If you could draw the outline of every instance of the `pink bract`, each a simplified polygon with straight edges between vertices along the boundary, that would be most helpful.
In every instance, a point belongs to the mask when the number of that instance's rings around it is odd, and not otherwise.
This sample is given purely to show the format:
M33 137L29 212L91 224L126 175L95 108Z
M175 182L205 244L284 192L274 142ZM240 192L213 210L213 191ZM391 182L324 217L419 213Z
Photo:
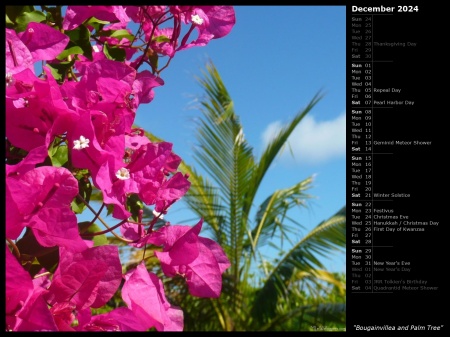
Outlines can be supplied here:
M119 307L107 313L94 316L92 316L90 321L77 330L82 331L147 331L146 327L139 321L134 313L129 309L125 307Z
M231 6L194 6L194 8L184 14L184 18L185 22L191 22L191 15L198 15L205 21L200 25L196 26L198 33L198 37L189 43L183 42L181 44L177 49L178 52L195 46L205 46L213 39L221 38L229 34L236 22L234 8Z
M192 227L188 226L173 225L169 226L170 225L165 226L153 233L148 242L159 246L163 246L163 252L155 252L156 255L160 260L169 265L177 265L188 264L197 258L199 254L198 239L198 235L201 229L202 224L201 220L197 225Z
M128 307L139 319L142 325L147 329L154 327L159 331L183 331L183 313L181 309L170 304L165 297L162 281L154 274L147 271L143 261L134 269L128 272L125 276L125 282L122 289L122 297Z
M83 22L91 17L94 17L100 20L109 21L118 21L122 23L126 23L130 21L130 20L122 6L69 6L66 11L66 14L63 21L63 30L72 30L76 28L83 23Z
M30 274L26 272L17 260L12 254L6 246L6 264L8 267L6 271L6 290L5 294L6 298L6 320L7 330L20 331L38 331L43 330L56 332L57 328L52 316L42 296L44 293L44 288L34 287Z
M44 80L29 76L26 70L23 75L24 81L17 80L15 86L7 89L6 106L6 136L12 145L23 149L29 152L36 147L43 145L49 146L55 135L60 134L70 129L77 117L75 112L69 109L62 96L59 85L57 84L48 68L44 67L47 78ZM25 100L25 104L18 105L14 102L19 99ZM27 91L23 91L26 87Z
M164 227L150 237L149 242L156 244L164 244L163 252L155 251L155 254L160 261L163 271L167 276L172 277L179 275L185 278L190 292L193 296L215 298L220 296L222 285L222 274L230 265L229 261L221 247L211 239L198 237L202 224L202 219L198 224L191 229L186 226L173 225ZM183 253L190 256L183 256Z
M19 34L20 38L29 50L33 58L33 63L42 60L54 60L65 48L69 41L69 37L55 29L45 24L34 22L30 22L25 31Z
M6 223L8 237L17 238L17 233L20 233L22 228L26 226L31 228L39 243L45 247L51 247L57 245L64 246L73 251L83 250L86 246L79 234L76 217L70 208L70 203L78 193L78 182L66 168L43 166L31 170L16 178L7 178L7 185L6 204L9 209L11 218Z
M60 260L58 269L55 271L53 281L59 280L61 287L55 287L52 293L52 298L59 302L68 290L64 286L64 278L74 276L78 278L71 281L74 286L83 276L86 281L90 283L89 287L84 286L86 290L86 298L77 302L73 300L78 308L86 308L86 302L90 302L91 307L98 308L102 306L112 297L119 287L122 277L122 269L119 257L118 247L111 245L106 245L89 248L77 253L72 252L60 247ZM71 272L74 268L80 271L78 275ZM83 268L83 266L92 266L92 268ZM92 293L90 296L89 291Z
M32 54L26 46L20 39L15 31L11 29L6 28L5 44L6 56L6 73L15 74L27 69L34 71L34 67L33 66L34 62Z

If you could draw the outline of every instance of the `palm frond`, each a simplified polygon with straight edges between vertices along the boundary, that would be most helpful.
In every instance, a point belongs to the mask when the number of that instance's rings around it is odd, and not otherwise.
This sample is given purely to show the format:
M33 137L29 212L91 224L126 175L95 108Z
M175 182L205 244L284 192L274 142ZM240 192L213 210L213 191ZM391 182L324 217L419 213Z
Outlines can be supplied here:
M255 219L255 226L249 234L249 241L252 251L256 250L260 243L264 243L266 238L274 236L276 230L278 230L280 240L285 236L287 237L284 227L285 222L291 219L287 216L287 212L294 207L306 206L306 200L312 197L304 192L311 187L312 177L310 177L288 188L276 190L275 192L265 199L263 203L258 208Z
M346 240L346 222L345 209L345 205L340 211L328 219L322 222L311 231L290 250L284 256L274 268L255 298L252 309L252 315L263 321L267 318L274 315L278 298L283 296L295 270L308 271L312 271L323 268L323 263L319 260L319 256L327 257L332 252L345 248Z
M200 101L202 116L198 123L197 134L198 145L194 150L194 158L217 184L219 197L227 212L227 218L221 224L229 239L227 246L225 250L232 264L231 269L237 280L241 264L244 239L246 234L247 218L242 214L243 206L243 196L247 194L249 183L254 167L253 149L248 145L243 133L243 129L238 117L234 111L233 103L217 70L213 64L209 62L202 78L197 79L206 94Z
M286 322L291 321L298 317L301 317L301 323L297 324L293 330L299 331L315 331L314 327L324 326L323 322L330 322L334 324L339 323L345 327L346 303L338 303L328 302L330 303L309 304L296 307L289 311L279 315L258 329L260 331L287 330L284 325ZM331 325L328 329L332 329Z
M297 113L291 121L287 123L269 143L263 152L258 162L255 166L255 168L252 172L252 176L249 185L250 187L246 196L244 208L244 213L247 214L250 212L255 197L262 180L273 161L287 143L289 137L297 126L301 121L323 97L322 93L318 92L311 100L305 108Z

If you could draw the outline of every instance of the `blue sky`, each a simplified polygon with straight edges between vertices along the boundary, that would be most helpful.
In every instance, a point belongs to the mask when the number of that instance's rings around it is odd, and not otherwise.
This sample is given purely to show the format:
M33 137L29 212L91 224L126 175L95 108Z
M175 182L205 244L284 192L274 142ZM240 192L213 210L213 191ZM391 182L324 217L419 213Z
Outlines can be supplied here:
M223 38L211 41L207 46L192 48L178 53L161 75L165 82L164 86L154 89L155 97L151 103L139 107L135 123L174 145L173 150L191 165L195 165L192 150L195 144L195 118L201 115L195 108L196 98L203 93L194 76L200 76L209 58L215 64L235 104L235 111L239 115L247 141L253 146L257 157L267 141L280 126L289 120L312 99L320 89L325 93L324 97L300 124L290 139L290 145L295 158L287 150L277 159L265 177L256 201L257 205L276 189L289 187L311 175L315 175L314 186L308 192L316 197L311 201L308 209L303 209L294 215L307 227L304 233L339 210L346 203L345 148L345 109L346 105L345 58L345 29L346 11L344 6L235 6L236 24L230 34ZM168 217L172 223L195 225L184 221L193 217L181 200L170 209ZM345 271L345 255L341 255L326 264L335 271Z

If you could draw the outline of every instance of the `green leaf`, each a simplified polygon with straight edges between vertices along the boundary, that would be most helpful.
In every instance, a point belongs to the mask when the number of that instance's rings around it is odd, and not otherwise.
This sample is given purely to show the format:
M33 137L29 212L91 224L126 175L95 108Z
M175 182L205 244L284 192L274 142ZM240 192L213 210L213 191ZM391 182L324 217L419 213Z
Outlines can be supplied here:
M107 216L111 215L112 214L114 210L114 205L112 204L110 204L106 206L107 210Z
M66 145L60 145L53 147L53 143L52 145L49 149L49 156L54 167L62 167L68 160L68 150Z
M45 22L46 18L45 14L39 11L34 11L30 12L24 12L19 15L16 20L16 31L19 32L25 31L26 28L30 22L36 22L40 23L41 22Z
M156 71L158 68L158 63L159 57L157 53L152 53L148 55L148 58L153 71Z
M90 198L91 201L102 202L103 202L103 195L102 191L94 187L93 186L93 191Z
M84 176L78 176L80 177L76 177L78 181L79 190L79 194L83 197L85 201L89 203L92 192L92 185L89 179ZM78 198L74 198L74 199L71 204L72 209L76 214L80 214L84 211L87 206L86 205L83 201Z
M132 213L132 217L136 222L138 219L138 217L139 211L143 209L144 208L144 204L143 203L140 199L137 194L131 194L127 199L127 210Z
M80 234L85 234L101 232L102 230L98 225L94 223L92 224L91 225L89 221L84 221L86 222L80 222L78 225L80 230ZM100 235L98 235L90 237L85 237L85 239L93 240L95 246L107 245L109 242L105 233Z
M113 30L103 31L98 35L103 36L107 36L119 39L120 40L125 38L126 39L130 41L133 41L135 37L129 32L125 29L121 29L119 30Z
M92 17L85 21L83 25L86 27L89 26L91 26L98 32L103 30L103 26L110 23L109 21L100 20L94 17Z
M322 222L318 225L292 247L283 257L273 269L264 283L264 286L258 291L251 311L253 316L260 320L265 320L275 314L278 299L290 293L287 290L294 272L299 270L314 273L316 268L323 268L322 264L317 257L322 256L327 256L336 251L345 249L346 241L346 207L344 207L327 220Z
M27 230L24 236L16 242L16 245L23 256L30 260L36 258L40 265L39 267L33 268L32 277L36 273L43 267L49 271L54 271L59 261L59 251L57 246L53 247L44 247L39 244L34 235L32 231L27 229Z
M84 54L84 50L81 47L77 46L73 46L71 47L70 47L61 52L56 58L59 60L63 60L69 56L72 55L80 54Z
M166 42L170 42L170 38L164 35L160 35L155 37L151 40L158 43Z
M66 48L66 50L76 46L80 47L83 51L83 55L92 61L92 46L90 42L91 33L85 26L81 25L74 30L66 31L65 30L65 34L70 37L70 41Z
M106 57L111 60L114 60L122 62L125 60L126 56L125 50L121 48L113 46L109 46L106 42L103 47L103 51Z
M69 62L51 63L47 63L47 65L51 71L52 74L55 79L56 80L60 82L64 81L68 72L74 64L76 60L73 60Z
M14 27L14 22L12 22L9 18L7 14L6 16L6 28L13 29Z
M311 188L312 177L310 177L288 188L276 190L273 194L266 198L264 202L260 205L256 215L255 221L256 225L249 234L250 236L252 249L255 251L262 238L262 243L264 243L264 238L272 238L277 228L282 237L289 239L289 234L285 232L285 224L290 218L286 216L289 210L295 207L306 206L306 200L312 197L304 192Z
M94 246L97 246L106 245L109 243L107 238L105 234L101 234L103 235L97 235L93 237ZM98 225L94 224L90 226L87 232L87 233L91 233L100 232L101 230L101 229Z
M75 178L78 180L82 177L86 177L89 176L89 170L87 169L77 169L74 173Z
M24 13L34 12L34 6L5 6L6 20L7 23L10 22L14 24L16 21L18 16L19 16Z

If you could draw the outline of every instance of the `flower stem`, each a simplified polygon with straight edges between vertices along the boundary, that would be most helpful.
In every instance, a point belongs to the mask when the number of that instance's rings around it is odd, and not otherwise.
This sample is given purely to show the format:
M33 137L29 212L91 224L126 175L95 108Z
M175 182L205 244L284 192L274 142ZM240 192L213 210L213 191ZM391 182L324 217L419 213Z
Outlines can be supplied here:
M123 220L117 224L111 227L110 228L100 232L90 233L81 234L82 237L91 237L100 235L105 234L112 231L113 230L119 227L126 222L127 222L126 218L125 220Z
M89 226L91 226L97 219L98 217L99 219L100 214L102 211L105 205L103 202L100 208L97 213L96 213Z
M51 273L47 271L48 272L46 272L39 274L35 275L34 278L35 279L43 276L50 275Z
M11 246L13 250L13 252L17 259L20 260L21 255L19 250L18 248L12 240L8 238L6 238L6 240Z
M121 241L128 243L134 242L132 240L128 240L123 238L114 232L98 214L98 220L114 235L114 236ZM97 214L97 213L89 204L80 194L77 195L78 199L79 199L84 202L87 207L95 214Z

